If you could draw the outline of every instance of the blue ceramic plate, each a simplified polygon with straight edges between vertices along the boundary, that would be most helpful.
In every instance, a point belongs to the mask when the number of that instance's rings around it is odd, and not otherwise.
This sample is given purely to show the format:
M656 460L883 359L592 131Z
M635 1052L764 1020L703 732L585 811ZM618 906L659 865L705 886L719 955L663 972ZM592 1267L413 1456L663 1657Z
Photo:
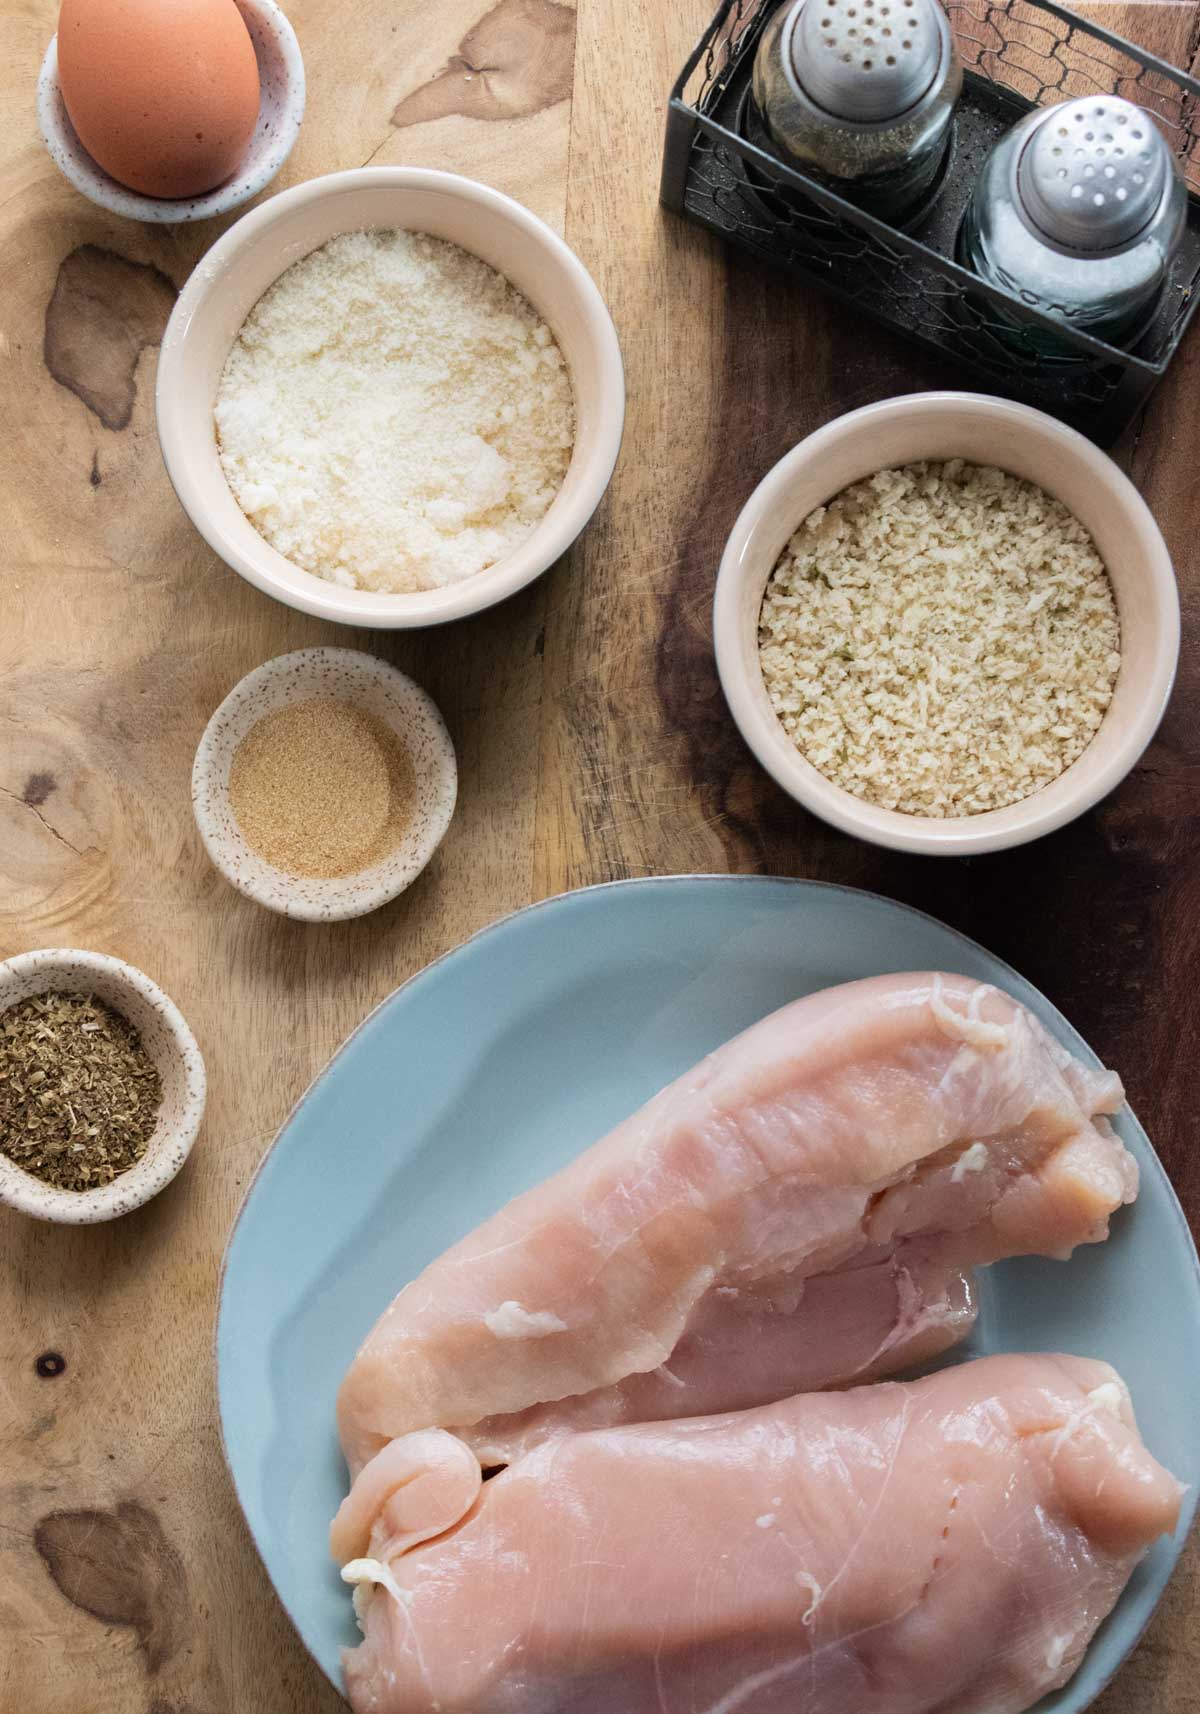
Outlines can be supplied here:
M339 1649L357 1638L348 1593L327 1556L327 1527L346 1486L334 1428L335 1390L358 1344L395 1292L444 1249L512 1196L557 1169L709 1050L783 1003L828 985L882 972L940 968L998 984L1021 1000L1080 1056L1094 1058L1056 1009L1001 961L933 919L870 894L820 884L742 877L686 877L618 883L561 896L502 920L414 978L370 1015L295 1109L254 1180L226 1253L217 1332L219 1403L227 1455L240 1500L271 1578L309 1650L340 1686ZM1117 1126L1143 1171L1140 1200L1116 1219L1109 1243L1081 1250L1069 1265L1025 1259L991 1269L971 1351L1060 1350L1110 1359L1130 1383L1149 1448L1191 1488L1177 1540L1160 1542L1139 1568L1070 1686L1043 1705L1048 1714L1076 1714L1096 1696L1140 1635L1172 1569L1200 1492L1200 1277L1189 1231L1163 1170L1136 1120L1126 1110Z

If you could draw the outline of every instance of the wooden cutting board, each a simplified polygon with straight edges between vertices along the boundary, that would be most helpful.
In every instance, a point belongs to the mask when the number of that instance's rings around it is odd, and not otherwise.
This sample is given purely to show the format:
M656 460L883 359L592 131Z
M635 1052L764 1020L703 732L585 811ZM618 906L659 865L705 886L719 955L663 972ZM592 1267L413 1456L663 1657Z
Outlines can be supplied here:
M1182 582L1185 641L1180 683L1159 739L1115 797L1072 828L1013 854L957 863L915 860L852 842L803 815L752 763L728 721L712 666L708 608L722 538L758 476L800 436L845 409L898 392L959 382L959 375L658 210L656 192L666 94L710 4L703 0L497 0L297 0L290 8L308 64L309 110L297 148L276 187L369 161L454 167L512 192L567 235L613 308L628 365L629 407L624 452L606 503L567 563L492 615L427 635L356 634L289 611L250 589L209 552L181 515L159 460L152 417L155 348L178 288L223 223L171 231L113 220L78 197L49 163L33 123L36 70L55 21L51 0L10 0L0 19L0 359L7 424L0 442L0 953L68 944L115 952L151 973L182 1005L206 1051L212 1092L201 1141L180 1179L151 1206L109 1227L64 1231L0 1210L0 1710L27 1714L314 1714L340 1705L293 1635L255 1557L222 1464L209 1353L220 1253L247 1179L290 1106L353 1025L396 984L488 921L545 894L615 877L678 871L757 871L833 879L880 890L945 917L1023 969L1119 1069L1193 1217L1200 1212L1200 1153L1192 1150L1200 946L1200 689L1195 474L1200 432L1200 336L1118 450L1164 527ZM461 759L460 811L440 855L407 896L360 923L312 928L272 917L231 891L206 863L189 811L190 760L207 716L239 676L279 651L328 641L370 647L418 677L444 709ZM1136 1655L1098 1706L1106 1714L1193 1714L1200 1665L1193 1552ZM1200 43L1198 0L1097 6L1102 21L1189 67Z

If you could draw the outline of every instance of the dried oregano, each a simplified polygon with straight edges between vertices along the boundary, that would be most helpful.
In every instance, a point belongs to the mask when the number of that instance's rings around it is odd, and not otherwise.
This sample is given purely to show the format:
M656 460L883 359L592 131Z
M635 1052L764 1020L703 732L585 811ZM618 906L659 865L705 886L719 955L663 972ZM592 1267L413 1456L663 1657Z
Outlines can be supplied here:
M23 1169L59 1189L84 1191L110 1182L138 1162L150 1140L162 1098L161 1079L136 1030L123 1016L92 994L50 991L29 997L0 1014L0 1151Z

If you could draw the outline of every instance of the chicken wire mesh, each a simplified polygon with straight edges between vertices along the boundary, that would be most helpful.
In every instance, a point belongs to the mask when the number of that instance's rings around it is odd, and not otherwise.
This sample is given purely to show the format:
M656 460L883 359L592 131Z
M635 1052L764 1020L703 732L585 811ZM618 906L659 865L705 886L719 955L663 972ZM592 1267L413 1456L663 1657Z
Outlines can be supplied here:
M783 0L725 0L676 82L669 107L661 200L742 247L788 268L976 375L995 390L1026 400L1071 422L1102 444L1111 444L1160 379L1190 320L1200 279L1200 83L1112 33L1046 0L947 0L946 9L964 67L964 88L939 192L916 226L901 231L851 204L770 152L749 99L750 72L760 27ZM1116 94L1137 103L1154 116L1179 164L1189 191L1185 233L1154 311L1129 350L1064 325L1028 289L1010 291L984 282L954 260L958 228L983 161L1004 132L1034 107L1080 96Z

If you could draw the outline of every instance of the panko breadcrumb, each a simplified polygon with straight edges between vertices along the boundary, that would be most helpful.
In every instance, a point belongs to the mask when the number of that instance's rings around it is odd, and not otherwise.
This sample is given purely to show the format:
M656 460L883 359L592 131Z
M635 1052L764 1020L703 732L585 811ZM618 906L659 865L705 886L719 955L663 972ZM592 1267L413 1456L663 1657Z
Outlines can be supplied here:
M1120 625L1106 569L1088 532L1067 508L1030 481L957 459L888 469L855 484L808 515L787 544L769 579L760 615L758 641L765 686L785 731L808 760L838 786L869 802L900 812L938 817L964 817L1016 803L1051 783L1084 752L1103 720L1120 666Z

